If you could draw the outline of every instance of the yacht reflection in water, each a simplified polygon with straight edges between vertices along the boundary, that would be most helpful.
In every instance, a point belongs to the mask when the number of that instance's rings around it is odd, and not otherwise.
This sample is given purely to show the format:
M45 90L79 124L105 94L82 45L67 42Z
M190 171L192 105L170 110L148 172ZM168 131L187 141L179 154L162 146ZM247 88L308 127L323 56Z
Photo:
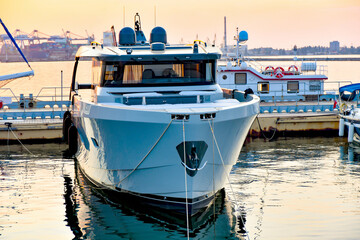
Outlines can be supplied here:
M186 215L175 215L173 212L144 205L141 202L131 198L127 195L121 196L115 196L113 192L109 192L105 189L98 188L86 179L75 162L75 177L74 181L70 176L64 176L65 194L64 194L66 209L66 221L74 235L74 239L156 239L175 238L182 239L187 236L186 221ZM225 199L225 192L221 190L215 199L215 203L211 204L208 209L197 214L192 217L189 222L190 238L222 239L238 239L244 237L244 229L241 221L237 220L233 213L230 202Z

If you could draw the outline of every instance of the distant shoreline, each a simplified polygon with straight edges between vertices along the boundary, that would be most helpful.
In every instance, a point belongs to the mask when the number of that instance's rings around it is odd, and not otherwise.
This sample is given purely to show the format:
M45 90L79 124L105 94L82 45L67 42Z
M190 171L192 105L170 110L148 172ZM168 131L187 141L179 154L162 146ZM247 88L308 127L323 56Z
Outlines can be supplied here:
M355 57L327 57L321 56L317 57L311 56L309 57L299 57L298 56L297 61L360 61L360 57L359 56ZM294 57L268 56L246 56L245 59L252 59L258 61L294 61ZM56 59L28 59L29 62L46 62L65 61L73 61L76 59L74 58L60 58ZM23 62L23 59L18 58L20 59L11 59L7 61L0 59L0 63L19 62Z
M309 58L304 57L305 58L301 57L297 58L297 61L360 61L360 57L335 57L337 58L329 57L316 57L318 58L312 57L307 57ZM251 56L250 58L251 58L258 61L294 61L294 57L281 57L277 58L271 57L266 57L262 56L262 57Z

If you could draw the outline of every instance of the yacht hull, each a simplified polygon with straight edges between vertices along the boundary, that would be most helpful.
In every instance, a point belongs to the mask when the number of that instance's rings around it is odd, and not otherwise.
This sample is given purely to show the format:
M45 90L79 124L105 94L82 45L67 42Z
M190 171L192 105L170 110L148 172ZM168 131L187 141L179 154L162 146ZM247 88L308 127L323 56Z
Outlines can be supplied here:
M78 131L79 148L76 156L81 169L88 178L95 184L116 192L128 194L142 199L150 205L156 207L160 207L180 213L186 213L186 209L192 215L208 206L217 192L224 188L229 174L238 157L250 127L258 111L258 103L242 104L222 109L216 108L192 109L188 107L177 110L177 113L167 111L166 109L146 111L135 108L99 105L94 103L78 101L75 105L78 111L74 111L73 122ZM204 111L215 113L212 118L204 119ZM189 115L188 119L175 119L180 112L184 116Z

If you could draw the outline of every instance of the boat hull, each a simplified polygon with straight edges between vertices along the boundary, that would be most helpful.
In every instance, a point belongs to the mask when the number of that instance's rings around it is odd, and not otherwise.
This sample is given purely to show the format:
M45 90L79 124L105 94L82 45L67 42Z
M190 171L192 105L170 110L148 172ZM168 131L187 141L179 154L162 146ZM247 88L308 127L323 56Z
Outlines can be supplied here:
M186 213L186 209L192 215L210 204L216 192L224 188L228 176L237 159L250 127L258 111L258 104L244 104L226 109L218 110L208 108L205 110L216 113L212 119L201 119L200 113L194 114L194 109L182 109L177 111L190 115L188 119L179 120L174 118L174 114L163 109L155 111L142 111L138 109L99 105L89 102L80 102L76 103L78 111L73 114L73 121L78 131L79 137L79 148L76 156L83 172L93 183L120 193L125 193L142 198L151 206L160 207L180 213Z

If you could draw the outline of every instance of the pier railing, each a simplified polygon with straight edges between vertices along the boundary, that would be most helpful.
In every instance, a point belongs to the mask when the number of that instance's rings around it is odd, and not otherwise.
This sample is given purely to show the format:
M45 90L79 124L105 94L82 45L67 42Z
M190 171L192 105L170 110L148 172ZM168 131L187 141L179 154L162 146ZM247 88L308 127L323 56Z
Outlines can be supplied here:
M260 110L262 113L267 112L284 112L289 113L301 111L304 112L322 112L337 111L338 107L335 101L339 103L339 93L338 91L340 87L346 85L351 84L351 81L329 81L324 85L323 89L319 88L318 90L309 92L305 87L305 82L301 88L299 85L299 91L291 92L289 93L286 87L286 83L284 88L279 87L277 88L282 90L273 90L269 89L266 93L259 91L254 92L261 98L261 108ZM272 83L273 86L278 83Z
M292 64L271 66L275 68L277 67L281 67L286 71L289 67L293 65L297 67L299 71L302 75L323 75L327 76L328 74L328 66L326 65L318 65L315 60L315 62L301 61L294 61L294 63ZM266 67L270 66L271 64L269 63L265 65L262 64L258 61L252 58L248 57L247 57L242 60L246 62L247 62L248 66L249 66L255 69L256 71L261 72L265 71ZM311 68L307 68L306 65L307 63L312 64ZM305 63L304 68L302 68L302 64ZM276 61L276 59L273 60Z
M0 120L15 119L29 119L62 118L64 111L68 110L70 103L68 97L69 87L44 87L35 95L31 94L31 93L27 95L21 94L18 96L14 93L12 89L8 88L0 88Z

